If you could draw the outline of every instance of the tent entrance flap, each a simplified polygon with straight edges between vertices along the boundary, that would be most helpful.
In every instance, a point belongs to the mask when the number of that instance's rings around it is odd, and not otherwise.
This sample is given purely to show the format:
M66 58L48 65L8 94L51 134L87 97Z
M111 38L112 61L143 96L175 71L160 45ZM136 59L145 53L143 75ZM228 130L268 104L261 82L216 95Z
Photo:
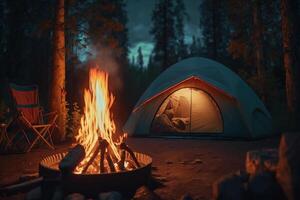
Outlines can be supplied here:
M155 134L164 133L219 133L223 132L223 123L220 111L217 105L210 95L203 91L199 89L193 88L184 88L178 90L174 92L165 99L159 108L153 120L151 128L151 132Z

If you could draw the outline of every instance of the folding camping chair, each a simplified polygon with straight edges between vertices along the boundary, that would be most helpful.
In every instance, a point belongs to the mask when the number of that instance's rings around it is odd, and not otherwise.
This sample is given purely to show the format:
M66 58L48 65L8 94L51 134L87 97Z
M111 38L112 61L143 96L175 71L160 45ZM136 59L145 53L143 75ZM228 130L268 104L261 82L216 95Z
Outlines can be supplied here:
M22 86L14 84L10 84L11 93L15 103L17 113L15 117L14 121L17 127L17 129L14 133L10 139L12 141L17 135L22 134L26 140L29 146L25 152L28 152L41 140L46 144L52 149L54 149L54 145L52 139L52 135L53 131L56 126L57 113L55 112L44 114L42 108L39 104L38 89L37 85L27 86Z

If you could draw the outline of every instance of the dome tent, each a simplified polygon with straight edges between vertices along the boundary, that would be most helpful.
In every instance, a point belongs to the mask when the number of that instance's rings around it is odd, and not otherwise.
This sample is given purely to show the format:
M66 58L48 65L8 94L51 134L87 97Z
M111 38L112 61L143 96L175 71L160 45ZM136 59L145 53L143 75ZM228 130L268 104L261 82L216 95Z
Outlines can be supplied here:
M159 135L163 134L196 135L203 135L227 137L232 138L236 137L243 138L255 138L264 137L272 134L272 128L271 117L264 105L254 92L239 76L223 65L215 61L209 59L198 57L193 57L181 61L171 66L157 77L151 84L140 98L134 108L123 129L126 132L130 135Z

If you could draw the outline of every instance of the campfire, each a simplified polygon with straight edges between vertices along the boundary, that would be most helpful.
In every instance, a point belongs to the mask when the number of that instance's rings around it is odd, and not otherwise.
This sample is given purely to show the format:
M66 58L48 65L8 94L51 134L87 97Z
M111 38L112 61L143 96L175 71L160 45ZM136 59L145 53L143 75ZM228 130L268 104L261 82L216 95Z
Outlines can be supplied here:
M76 144L67 152L51 155L43 159L40 164L40 174L44 179L44 187L48 188L53 186L53 179L62 184L64 193L79 192L88 196L92 196L96 195L100 192L113 190L121 192L126 195L132 195L136 189L142 185L146 184L151 173L151 167L152 159L145 154L134 152L126 143L127 133L116 134L116 127L111 109L115 99L114 95L109 91L108 78L108 74L97 68L90 69L89 80L89 88L84 90L84 103L85 101L84 113L81 119L81 126L76 137Z
M89 88L84 91L84 101L85 103L84 114L81 120L81 126L78 134L76 137L78 144L82 145L85 151L85 157L75 169L74 173L80 174L81 173L86 174L101 173L114 172L126 170L131 170L140 166L140 165L131 149L125 144L126 134L120 135L116 135L116 128L111 111L111 108L114 102L115 98L112 93L109 92L108 81L108 75L107 73L96 68L90 70ZM132 159L128 160L125 160L125 150L131 155Z

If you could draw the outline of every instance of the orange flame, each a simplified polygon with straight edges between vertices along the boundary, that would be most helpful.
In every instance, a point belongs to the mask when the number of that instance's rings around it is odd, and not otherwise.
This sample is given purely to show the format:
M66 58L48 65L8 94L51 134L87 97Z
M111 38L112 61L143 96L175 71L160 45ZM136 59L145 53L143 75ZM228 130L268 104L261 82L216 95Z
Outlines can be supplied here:
M83 118L82 116L81 121L81 126L78 134L76 137L77 142L85 147L86 156L82 163L86 163L91 156L97 143L99 138L107 140L112 150L112 154L120 161L120 155L118 151L117 147L113 140L113 136L115 133L116 127L112 117L111 108L115 99L112 93L109 92L108 85L108 74L101 70L94 68L90 70L89 76L89 89L85 89L84 94L84 99L85 105ZM75 170L79 173L82 173L82 168Z

